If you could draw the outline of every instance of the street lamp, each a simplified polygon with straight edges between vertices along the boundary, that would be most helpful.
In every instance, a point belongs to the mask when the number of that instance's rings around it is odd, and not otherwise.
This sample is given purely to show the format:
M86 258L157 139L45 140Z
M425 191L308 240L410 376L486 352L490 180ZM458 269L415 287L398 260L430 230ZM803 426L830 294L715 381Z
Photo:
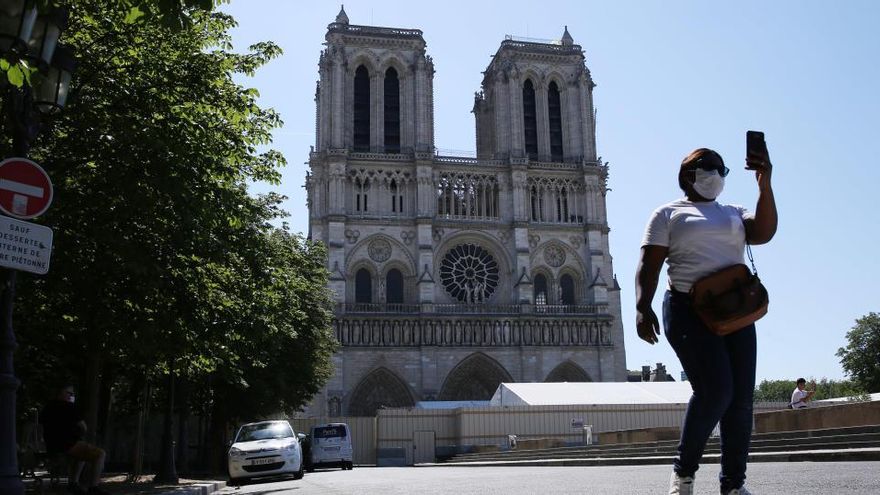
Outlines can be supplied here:
M31 37L31 33L37 18L37 8L34 0L11 0L3 3L0 7L0 51L5 56L9 53L21 55L26 50Z
M61 32L66 27L67 9L53 8L44 14L38 15L35 0L4 0L0 6L0 54L10 65L25 59L39 70L33 77L33 87L24 84L20 88L8 82L3 88L3 113L12 132L13 153L22 157L27 157L31 142L39 132L41 115L55 114L64 106L68 92L71 74L76 65L70 50L56 45ZM16 393L20 383L14 374L13 353L17 346L13 326L13 308L17 270L2 269L0 280L0 388L0 493L7 495L22 495L24 491L18 468L16 426Z

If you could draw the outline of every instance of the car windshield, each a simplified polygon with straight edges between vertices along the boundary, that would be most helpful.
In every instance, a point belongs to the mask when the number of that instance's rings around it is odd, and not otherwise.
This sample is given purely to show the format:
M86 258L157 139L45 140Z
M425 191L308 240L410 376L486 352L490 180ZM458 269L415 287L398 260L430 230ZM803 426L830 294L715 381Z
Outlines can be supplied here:
M288 438L294 436L293 432L289 424L282 422L276 423L263 423L246 425L242 427L236 439L236 442L246 442L259 440Z
M346 435L346 429L342 426L327 426L323 427L316 427L314 430L314 436L316 439L321 438L344 438Z

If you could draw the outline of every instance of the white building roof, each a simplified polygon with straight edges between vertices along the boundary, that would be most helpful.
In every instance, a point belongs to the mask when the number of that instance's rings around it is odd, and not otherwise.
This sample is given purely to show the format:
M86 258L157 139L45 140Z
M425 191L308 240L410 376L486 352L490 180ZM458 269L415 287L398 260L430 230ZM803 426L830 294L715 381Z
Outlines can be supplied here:
M555 405L616 404L656 404L687 403L691 396L692 390L689 382L565 382L561 383L502 383L496 391L489 404L493 406Z

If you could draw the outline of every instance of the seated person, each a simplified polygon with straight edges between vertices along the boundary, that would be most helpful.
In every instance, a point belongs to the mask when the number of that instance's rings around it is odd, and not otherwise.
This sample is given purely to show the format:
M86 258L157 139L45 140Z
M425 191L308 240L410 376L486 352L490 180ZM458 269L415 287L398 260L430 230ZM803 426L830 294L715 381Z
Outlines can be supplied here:
M800 377L797 381L797 385L791 396L790 407L793 409L808 408L808 403L812 398L815 393L815 390L804 390L806 385L806 380ZM815 389L815 384L813 384L813 388Z
M82 440L86 430L86 425L75 405L75 395L73 386L68 385L61 388L55 398L47 403L40 414L40 422L43 428L43 435L47 452L50 456L59 455L65 455L72 461L70 473L68 480L70 491L77 494L102 495L106 493L97 487L101 479L101 475L106 454L103 450ZM86 463L90 464L91 472L91 477L81 482L80 476Z

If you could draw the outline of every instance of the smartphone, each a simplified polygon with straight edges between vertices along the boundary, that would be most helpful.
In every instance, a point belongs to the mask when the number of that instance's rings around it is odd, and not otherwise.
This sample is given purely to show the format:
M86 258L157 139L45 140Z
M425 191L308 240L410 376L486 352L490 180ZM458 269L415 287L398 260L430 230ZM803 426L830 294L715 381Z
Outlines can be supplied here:
M747 145L747 157L756 155L757 156L767 158L768 154L763 132L757 131L749 130L746 137Z

